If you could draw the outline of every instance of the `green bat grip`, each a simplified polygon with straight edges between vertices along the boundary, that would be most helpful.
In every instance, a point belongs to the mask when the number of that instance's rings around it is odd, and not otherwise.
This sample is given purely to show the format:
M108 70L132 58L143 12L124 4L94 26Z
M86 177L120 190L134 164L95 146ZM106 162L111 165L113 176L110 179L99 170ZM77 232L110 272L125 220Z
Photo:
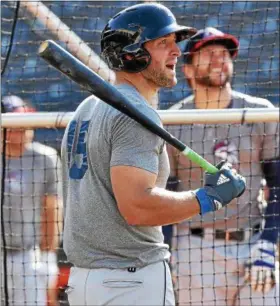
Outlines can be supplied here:
M213 174L218 172L219 170L213 165L206 160L201 156L194 151L188 147L186 145L186 147L181 153L195 163L201 167L206 171L209 173Z

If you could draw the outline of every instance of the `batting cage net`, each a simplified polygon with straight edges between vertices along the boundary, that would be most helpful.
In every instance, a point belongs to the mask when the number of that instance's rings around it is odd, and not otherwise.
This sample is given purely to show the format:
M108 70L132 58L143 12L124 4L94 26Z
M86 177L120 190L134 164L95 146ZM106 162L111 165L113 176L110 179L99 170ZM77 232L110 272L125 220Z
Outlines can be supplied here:
M203 110L198 111L192 106L194 97L190 84L183 72L183 56L179 59L177 67L177 86L161 89L158 96L157 106L166 129L211 163L216 165L222 158L227 160L247 179L247 189L240 199L230 204L226 209L174 225L163 227L165 241L170 245L171 255L170 266L178 305L277 305L279 294L276 289L279 275L271 273L271 267L277 267L277 253L272 242L260 238L265 224L264 219L269 204L279 201L279 186L272 186L264 179L274 175L279 155L279 57L279 1L162 1L176 16L178 24L194 27L198 29L213 28L236 37L239 42L238 56L234 58L231 84L234 90L232 103L244 106L235 111L234 106L219 112ZM37 55L39 46L46 39L54 40L113 85L115 76L100 56L100 35L109 18L128 6L146 1L1 1L1 110L2 114L1 143L2 147L1 166L1 303L8 305L68 305L65 291L71 266L63 251L63 210L61 182L60 146L65 127L78 105L90 94L49 65ZM171 169L169 189L180 191L200 188L203 183L203 169L178 153L175 149L167 145ZM263 294L260 284L251 286L253 276L246 280L246 268L256 261L264 263L267 283ZM271 212L270 221L277 217L278 212ZM266 257L261 257L259 249L265 249ZM182 42L179 47L184 50L186 42Z

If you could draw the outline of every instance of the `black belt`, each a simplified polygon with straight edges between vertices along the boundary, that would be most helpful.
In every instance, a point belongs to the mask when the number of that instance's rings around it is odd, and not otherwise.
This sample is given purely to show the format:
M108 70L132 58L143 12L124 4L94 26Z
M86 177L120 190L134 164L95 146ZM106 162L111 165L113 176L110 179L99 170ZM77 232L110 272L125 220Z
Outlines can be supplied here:
M26 248L10 248L6 247L5 250L2 248L1 247L1 252L7 251L5 252L8 254L15 254L23 252L27 252L33 249L32 248L33 247L28 248L24 249ZM33 248L34 251L34 246Z
M241 229L234 231L229 231L218 229L214 229L213 232L214 239L220 239L228 241L230 240L237 241L244 241L246 237L245 233L249 230ZM198 236L203 238L205 235L205 229L203 228L190 228L190 233L193 235ZM251 235L258 234L261 230L261 226L262 225L258 224L252 228Z

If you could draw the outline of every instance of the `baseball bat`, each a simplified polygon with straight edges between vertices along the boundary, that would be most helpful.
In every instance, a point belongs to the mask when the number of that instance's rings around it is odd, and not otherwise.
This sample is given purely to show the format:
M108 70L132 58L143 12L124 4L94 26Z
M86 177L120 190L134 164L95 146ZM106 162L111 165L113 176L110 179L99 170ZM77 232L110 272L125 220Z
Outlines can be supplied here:
M216 173L218 169L186 145L163 128L154 122L147 116L138 110L133 103L122 94L112 85L106 81L66 50L52 40L46 40L40 45L38 53L45 61L64 74L73 81L103 101L136 121L151 132L155 134L180 151L185 156L208 172L211 173Z

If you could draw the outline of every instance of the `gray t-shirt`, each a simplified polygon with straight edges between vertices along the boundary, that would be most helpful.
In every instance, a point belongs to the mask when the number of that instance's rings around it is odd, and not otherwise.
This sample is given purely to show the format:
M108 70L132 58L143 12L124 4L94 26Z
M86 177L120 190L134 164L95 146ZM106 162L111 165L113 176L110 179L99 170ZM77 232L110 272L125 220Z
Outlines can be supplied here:
M238 200L234 200L224 208L216 212L206 214L203 217L197 216L188 221L182 223L178 225L179 231L186 226L196 227L237 228L252 228L253 225L260 222L261 214L258 198L261 181L263 175L260 161L279 157L279 125L276 123L259 123L250 124L219 124L215 125L207 124L201 124L174 126L168 126L167 129L175 136L188 145L196 152L202 156L212 164L217 164L220 160L225 159L230 162L237 171L247 178L247 187L245 192ZM170 159L171 175L177 176L180 179L179 190L187 190L199 188L203 186L203 170L175 150L171 149ZM270 108L275 107L267 100L254 97L233 91L230 108ZM173 106L172 109L195 109L195 106L192 95Z
M4 198L3 212L4 228L6 245L7 249L19 250L24 249L30 249L40 244L41 234L40 226L43 198L49 195L56 195L61 198L61 164L56 150L50 147L44 145L37 142L34 142L28 145L23 155L19 158L6 159Z
M142 266L169 258L168 246L163 243L163 238L161 227L140 226L129 226L119 212L110 179L110 167L121 165L141 168L157 174L157 187L165 187L169 172L169 163L164 141L145 129L141 125L102 101L89 97L79 106L65 132L62 144L63 186L63 194L65 209L64 248L69 261L78 267L91 268L124 268L134 266ZM136 107L161 126L160 119L156 111L152 109L134 87L127 85L120 85L116 88L133 102ZM129 181L126 186L129 188Z

